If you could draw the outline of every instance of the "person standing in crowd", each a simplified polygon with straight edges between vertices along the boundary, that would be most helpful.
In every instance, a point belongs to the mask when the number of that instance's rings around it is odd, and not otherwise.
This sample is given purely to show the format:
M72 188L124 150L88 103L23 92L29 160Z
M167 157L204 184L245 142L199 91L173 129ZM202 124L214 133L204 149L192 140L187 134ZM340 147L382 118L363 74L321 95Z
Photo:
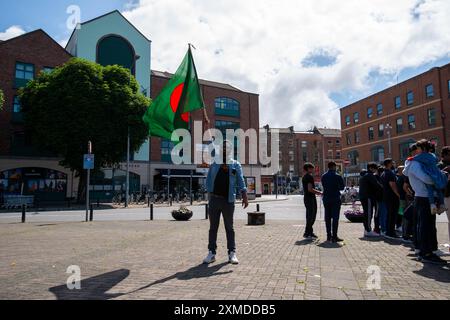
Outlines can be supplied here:
M384 190L383 193L377 201L377 206L376 217L378 217L378 230L376 224L374 231L378 233L383 236L386 234L386 221L387 211L385 203L383 198ZM384 166L378 166L378 169L375 177L376 177L378 182L383 186L383 182L382 175L384 172Z
M439 168L444 171L448 173L450 173L450 146L444 146L441 151L441 161L439 164ZM444 191L444 202L445 206L447 209L446 214L447 212L448 228L448 239L450 244L450 181L449 181ZM449 248L449 253L450 251L450 246Z
M203 263L208 264L215 261L217 245L217 236L220 220L220 216L223 215L226 233L229 263L234 264L238 264L239 262L236 256L235 234L233 226L233 218L235 206L236 194L236 190L241 193L243 199L242 204L245 209L248 205L247 189L246 188L241 165L238 161L232 159L233 149L232 144L226 140L223 144L223 159L222 163L212 163L208 172L206 183L209 196L209 219L210 223L208 248L209 252Z
M317 213L317 206L316 195L322 195L322 192L314 188L314 179L312 174L314 171L314 165L310 162L305 163L303 168L305 173L302 179L302 183L304 194L304 204L306 208L306 225L305 229L304 238L318 238L313 231L313 226L315 222Z
M340 191L344 190L345 186L343 178L337 174L336 169L336 163L332 161L328 163L328 171L322 176L321 181L323 188L323 202L325 210L325 219L327 235L327 241L330 242L334 242L334 243L343 241L344 240L338 237L338 228L340 212L341 202L340 195L341 197Z
M402 229L403 222L404 210L406 207L406 193L403 187L405 182L405 177L403 173L404 166L401 165L397 167L397 176L396 174L397 179L396 184L397 182L397 189L399 193L400 197L399 198L399 207L398 214L396 218L396 231L402 234L403 234L403 227Z
M375 175L378 169L378 165L374 162L370 162L367 166L367 173L360 178L359 183L359 197L363 208L364 214L364 237L376 237L380 236L380 234L372 230L372 218L374 218L374 212L376 212L376 201L380 199L379 195L383 192L381 183L379 183Z
M402 232L403 242L408 243L413 243L414 235L414 224L415 220L414 199L414 192L409 182L408 177L403 174L403 184L402 188L405 194L405 207L403 212L402 223Z
M399 202L400 194L399 194L396 182L396 176L393 171L395 163L391 158L386 158L384 162L385 169L382 175L383 185L383 200L386 206L387 211L386 222L386 232L385 237L389 239L398 239L395 229L397 214L398 216Z
M405 163L404 173L409 179L411 185L415 193L415 208L417 216L417 221L416 240L419 260L425 263L429 263L442 265L446 264L446 261L437 256L434 252L437 248L436 215L431 214L431 209L427 185L433 184L433 179L423 171L423 167L419 162L414 160L422 153L430 150L430 142L425 140L421 140L416 143L417 148L416 155L407 159Z
M437 164L439 163L435 154L435 146L425 139L423 139L416 143L422 145L425 149L419 154L414 157L414 161L416 161L420 163L424 172L433 179L433 184L428 184L427 187L431 209L432 214L440 214L446 211L444 203L444 196L443 191L447 184L447 177L443 175Z

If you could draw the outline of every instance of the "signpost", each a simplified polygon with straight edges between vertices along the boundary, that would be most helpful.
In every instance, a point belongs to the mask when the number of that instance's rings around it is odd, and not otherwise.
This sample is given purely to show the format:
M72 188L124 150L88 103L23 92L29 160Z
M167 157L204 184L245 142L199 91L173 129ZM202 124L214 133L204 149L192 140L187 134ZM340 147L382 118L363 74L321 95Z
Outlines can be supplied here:
M94 154L92 154L92 145L91 141L88 141L88 153L84 155L83 168L87 170L86 192L86 223L88 220L89 203L90 183L90 170L95 168L94 167Z

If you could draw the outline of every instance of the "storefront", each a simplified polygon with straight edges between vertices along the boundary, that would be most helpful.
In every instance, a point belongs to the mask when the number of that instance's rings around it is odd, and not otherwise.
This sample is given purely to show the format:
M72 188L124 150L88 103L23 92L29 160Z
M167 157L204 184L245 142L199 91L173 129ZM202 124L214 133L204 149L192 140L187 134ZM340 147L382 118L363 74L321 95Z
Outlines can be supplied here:
M0 201L3 203L8 196L16 196L20 195L27 196L33 196L34 200L42 202L51 201L63 201L66 199L67 187L67 174L56 170L46 168L34 167L21 167L2 171L0 171Z

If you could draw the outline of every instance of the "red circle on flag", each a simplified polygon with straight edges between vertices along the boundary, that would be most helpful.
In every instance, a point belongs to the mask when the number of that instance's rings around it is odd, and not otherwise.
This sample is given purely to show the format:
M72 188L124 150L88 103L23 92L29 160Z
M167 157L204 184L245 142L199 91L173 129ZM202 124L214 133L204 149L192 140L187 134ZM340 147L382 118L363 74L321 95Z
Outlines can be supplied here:
M170 105L173 112L176 113L180 101L184 86L184 83L182 83L175 87L175 88L172 92L170 99ZM181 115L181 119L186 122L190 121L189 120L189 114L190 113L186 112Z

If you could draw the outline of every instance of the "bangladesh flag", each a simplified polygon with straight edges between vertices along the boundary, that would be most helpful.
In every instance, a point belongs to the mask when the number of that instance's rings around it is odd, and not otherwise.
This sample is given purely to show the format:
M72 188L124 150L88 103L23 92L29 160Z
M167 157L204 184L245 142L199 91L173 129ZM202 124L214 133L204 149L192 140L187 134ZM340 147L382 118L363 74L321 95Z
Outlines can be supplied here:
M178 68L176 72L149 107L142 120L149 126L149 136L157 136L171 140L171 136L173 131L181 128L188 129L189 125L189 112L199 109L204 108L203 98L201 92L196 70L192 55L190 46L181 64Z

